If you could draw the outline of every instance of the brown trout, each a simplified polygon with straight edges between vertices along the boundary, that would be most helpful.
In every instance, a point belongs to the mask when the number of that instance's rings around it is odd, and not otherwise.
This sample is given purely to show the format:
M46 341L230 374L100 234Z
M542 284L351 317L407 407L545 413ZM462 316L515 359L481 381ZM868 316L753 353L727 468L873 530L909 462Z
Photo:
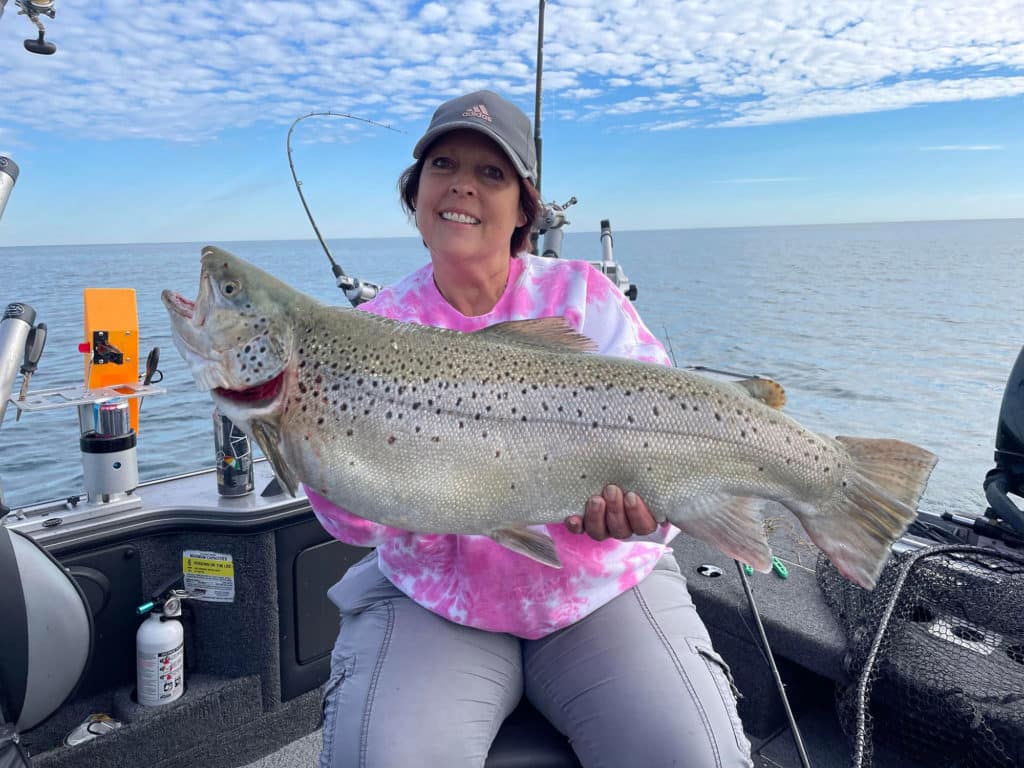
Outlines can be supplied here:
M785 399L780 386L763 378L733 384L662 366L589 353L593 345L558 318L502 323L471 334L393 321L367 313L324 305L216 246L203 250L199 292L195 303L164 290L176 344L201 389L208 389L221 411L258 443L284 485L294 494L300 482L356 515L401 529L427 533L479 534L548 565L560 566L552 541L537 524L558 523L582 510L586 499L610 482L641 495L654 516L764 572L772 566L761 514L769 500L781 503L796 515L809 535L847 578L872 588L894 542L909 526L936 458L924 449L897 440L823 436L807 430L779 410Z

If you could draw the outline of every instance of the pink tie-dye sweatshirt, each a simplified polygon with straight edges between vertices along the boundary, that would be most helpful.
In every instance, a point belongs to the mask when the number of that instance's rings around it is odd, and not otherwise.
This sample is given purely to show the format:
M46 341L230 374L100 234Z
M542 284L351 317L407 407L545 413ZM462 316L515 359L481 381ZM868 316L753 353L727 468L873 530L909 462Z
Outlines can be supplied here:
M647 577L665 550L665 545L678 531L665 523L651 536L598 542L586 535L569 533L562 524L546 525L564 567L556 570L507 549L484 536L412 533L360 518L306 488L313 510L326 530L339 540L355 545L376 547L380 570L396 587L422 606L458 624L535 639L574 623ZM522 254L512 260L506 290L489 314L468 318L449 305L436 288L430 263L386 289L360 309L402 321L471 332L504 321L560 316L581 333L594 341L601 353L669 365L664 349L646 328L627 299L606 277L585 262L550 259Z

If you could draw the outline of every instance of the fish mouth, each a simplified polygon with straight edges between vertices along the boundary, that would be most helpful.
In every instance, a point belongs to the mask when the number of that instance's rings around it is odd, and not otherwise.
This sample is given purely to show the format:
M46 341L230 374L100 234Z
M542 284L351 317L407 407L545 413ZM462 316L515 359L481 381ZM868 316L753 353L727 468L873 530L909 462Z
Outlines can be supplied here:
M161 298L166 307L176 314L188 320L192 320L194 316L196 304L192 301L171 290L164 290L161 294Z
M257 407L267 405L276 399L283 389L284 384L285 372L283 371L275 377L254 387L238 390L229 389L218 387L213 389L212 393L224 400L249 407Z

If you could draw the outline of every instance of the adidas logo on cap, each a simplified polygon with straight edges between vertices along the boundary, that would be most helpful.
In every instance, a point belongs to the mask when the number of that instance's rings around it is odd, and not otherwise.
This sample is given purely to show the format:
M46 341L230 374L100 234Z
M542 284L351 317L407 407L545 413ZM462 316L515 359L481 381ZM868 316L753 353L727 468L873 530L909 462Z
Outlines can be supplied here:
M461 113L463 117L474 117L489 122L493 121L486 108L483 104L479 104Z

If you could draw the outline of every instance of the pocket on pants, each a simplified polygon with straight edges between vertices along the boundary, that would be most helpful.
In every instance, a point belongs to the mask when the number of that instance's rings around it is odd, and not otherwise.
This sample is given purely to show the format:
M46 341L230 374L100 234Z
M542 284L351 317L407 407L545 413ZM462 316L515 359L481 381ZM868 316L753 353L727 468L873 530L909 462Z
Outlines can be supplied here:
M743 729L737 708L737 701L743 697L736 685L729 666L721 656L715 651L707 640L694 638L689 638L688 642L691 648L704 662L717 689L729 718L736 741L737 746L749 755L750 746Z
M321 766L328 768L332 765L333 742L335 733L335 717L339 708L343 685L352 670L352 658L343 658L324 686L321 701L321 710L320 725L322 732L323 745L321 755Z

